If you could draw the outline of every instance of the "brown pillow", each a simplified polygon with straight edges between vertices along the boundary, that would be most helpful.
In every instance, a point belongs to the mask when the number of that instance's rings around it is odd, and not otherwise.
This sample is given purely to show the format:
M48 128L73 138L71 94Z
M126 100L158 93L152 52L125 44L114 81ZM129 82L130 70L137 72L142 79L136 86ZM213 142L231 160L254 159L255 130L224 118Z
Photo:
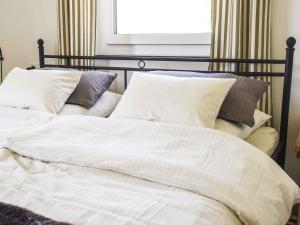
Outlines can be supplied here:
M96 103L103 94L109 87L117 75L115 74L105 72L97 71L87 71L89 72L84 72L82 75L79 83L69 98L66 103L69 104L73 104L80 105L89 109L90 108Z
M217 78L235 78L236 80L232 87L228 93L223 103L218 116L220 118L234 122L242 123L247 125L253 127L255 123L254 118L254 114L257 104L258 100L261 99L268 86L268 84L257 80L225 73L202 73L179 71L151 71L150 74L157 74L173 76L186 77L194 77Z

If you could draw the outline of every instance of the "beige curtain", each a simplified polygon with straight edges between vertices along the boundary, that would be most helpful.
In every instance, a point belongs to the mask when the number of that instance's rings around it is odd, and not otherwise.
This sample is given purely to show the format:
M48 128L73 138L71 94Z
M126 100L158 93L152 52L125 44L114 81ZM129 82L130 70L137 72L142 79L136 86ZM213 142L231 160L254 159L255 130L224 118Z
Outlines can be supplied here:
M212 35L211 58L242 58L265 59L271 58L271 0L212 0ZM270 83L269 88L262 101L259 102L258 108L267 113L272 115L272 105L271 100L272 92L271 77L259 77L259 79ZM247 71L271 71L271 65L264 65L248 66L242 65L240 70ZM209 66L214 70L229 70L234 68L234 65L214 63Z
M97 0L58 0L58 28L59 50L59 54L65 55L95 56L96 32L96 24ZM70 62L74 65L85 65L90 64L84 60L73 60Z

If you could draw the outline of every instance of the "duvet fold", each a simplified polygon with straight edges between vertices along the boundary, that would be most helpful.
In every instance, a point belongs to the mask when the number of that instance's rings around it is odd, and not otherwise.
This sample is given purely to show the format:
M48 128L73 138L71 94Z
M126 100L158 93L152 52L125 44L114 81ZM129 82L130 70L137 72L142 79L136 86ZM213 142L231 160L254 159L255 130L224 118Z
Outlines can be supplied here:
M235 214L243 224L256 225L284 225L288 220L293 205L300 200L299 188L273 160L263 153L244 141L219 131L209 129L133 120L111 119L105 119L89 117L69 116L54 119L46 124L24 131L19 131L9 135L4 143L4 147L17 154L36 160L52 163L60 163L80 167L111 171L175 188L190 192L221 203Z

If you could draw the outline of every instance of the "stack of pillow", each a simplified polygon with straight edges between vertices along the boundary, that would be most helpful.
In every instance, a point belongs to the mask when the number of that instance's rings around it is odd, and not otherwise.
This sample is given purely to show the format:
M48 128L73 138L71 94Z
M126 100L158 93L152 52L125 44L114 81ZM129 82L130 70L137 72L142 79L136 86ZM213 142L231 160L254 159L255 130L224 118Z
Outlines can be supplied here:
M268 86L268 84L257 80L230 74L218 74L166 71L155 71L148 73L143 73L135 72L127 89L122 99L110 117L138 119L193 126L198 126L218 129L244 139L268 121L272 117L256 109L257 103L262 97Z
M121 99L121 95L107 90L116 77L118 75L111 73L99 71L89 71L83 73L79 82L74 91L68 99L59 114L62 115L75 115L73 114L85 115L101 117L108 117L112 112L120 100Z
M25 70L16 67L9 74L0 87L0 106L37 110L62 115L70 115L77 114L104 117L138 119L143 120L217 129L221 130L243 139L247 138L251 133L266 123L272 117L256 109L257 101L262 98L269 84L260 81L230 74L218 74L166 71L155 71L148 73L135 72L127 89L123 96L107 91L112 82L116 78L116 74L98 71L83 72L72 70L67 71L61 70Z
M26 70L18 68L14 68L7 76L0 88L0 106L26 109L42 111L55 114L84 114L105 117L109 116L113 110L110 105L113 104L114 108L121 97L121 96L115 93L106 91L116 77L116 74L113 74L105 72L93 71L83 72L72 70L61 70L57 69L45 70Z

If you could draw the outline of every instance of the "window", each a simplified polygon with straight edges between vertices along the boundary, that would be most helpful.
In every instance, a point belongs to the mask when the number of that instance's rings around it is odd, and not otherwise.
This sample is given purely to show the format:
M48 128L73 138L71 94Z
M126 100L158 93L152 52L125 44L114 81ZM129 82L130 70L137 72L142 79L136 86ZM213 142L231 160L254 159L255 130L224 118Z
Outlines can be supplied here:
M210 0L116 0L116 34L161 34L165 33L172 34L206 33L210 32Z
M112 28L112 33L108 40L108 44L210 44L211 20L211 0L113 0L112 12L113 12L111 24Z

